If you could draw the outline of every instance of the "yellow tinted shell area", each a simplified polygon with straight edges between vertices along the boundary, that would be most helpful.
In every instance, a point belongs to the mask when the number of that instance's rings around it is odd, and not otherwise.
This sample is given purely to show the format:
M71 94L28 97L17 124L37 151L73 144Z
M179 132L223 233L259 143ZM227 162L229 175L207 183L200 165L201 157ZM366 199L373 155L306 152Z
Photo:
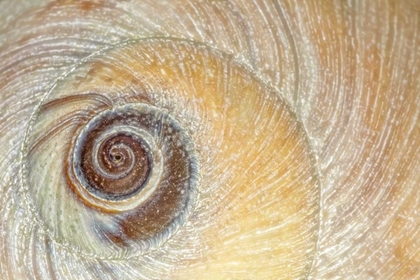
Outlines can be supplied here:
M294 278L304 277L308 272L314 257L319 219L319 183L313 156L303 127L287 104L274 89L265 84L248 67L237 62L230 56L201 44L178 40L152 38L125 43L92 56L59 81L46 96L33 118L27 140L29 153L27 158L28 196L29 204L40 223L55 241L66 240L66 249L89 254L118 258L122 261L124 257L153 258L156 262L147 265L159 271L160 256L159 249L167 252L164 258L173 276L182 278L197 275L209 279L220 277L272 277L282 275ZM195 190L198 196L186 217L169 236L163 226L160 236L153 236L147 241L151 251L137 245L137 240L126 241L124 246L119 246L94 234L92 228L100 231L102 222L119 227L122 218L129 221L123 225L133 230L140 230L130 223L131 216L106 214L106 208L92 207L74 194L68 180L69 167L68 150L73 145L61 145L64 139L70 139L93 118L102 111L125 105L134 107L138 104L155 107L174 118L191 138L199 164L198 176L199 180ZM59 172L53 173L48 164L51 157L56 158L54 165ZM58 199L56 208L46 203L48 197ZM77 97L77 102L71 102L71 96Z
M0 279L418 279L420 274L420 172L420 84L419 80L420 50L419 0L330 1L264 0L13 0L0 3Z

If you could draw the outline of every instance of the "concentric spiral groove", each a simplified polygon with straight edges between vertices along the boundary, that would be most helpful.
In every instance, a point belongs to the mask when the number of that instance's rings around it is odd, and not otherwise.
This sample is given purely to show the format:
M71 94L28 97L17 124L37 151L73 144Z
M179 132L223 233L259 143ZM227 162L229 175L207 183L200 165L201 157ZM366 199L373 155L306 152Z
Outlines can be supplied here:
M258 279L418 279L420 274L419 188L420 142L420 85L418 77L420 61L419 5L413 0L332 1L258 0L200 1L108 0L18 0L0 2L0 279Z

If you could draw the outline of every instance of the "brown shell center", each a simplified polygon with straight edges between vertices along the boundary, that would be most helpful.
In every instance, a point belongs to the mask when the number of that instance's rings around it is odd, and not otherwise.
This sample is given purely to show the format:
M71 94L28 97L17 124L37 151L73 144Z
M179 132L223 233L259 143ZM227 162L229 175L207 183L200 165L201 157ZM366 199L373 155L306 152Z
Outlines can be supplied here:
M149 149L142 139L128 133L122 132L110 136L99 144L97 151L94 150L96 133L90 134L85 141L81 155L81 170L83 173L89 190L99 196L108 199L117 199L126 198L139 192L149 176L152 162L150 155Z

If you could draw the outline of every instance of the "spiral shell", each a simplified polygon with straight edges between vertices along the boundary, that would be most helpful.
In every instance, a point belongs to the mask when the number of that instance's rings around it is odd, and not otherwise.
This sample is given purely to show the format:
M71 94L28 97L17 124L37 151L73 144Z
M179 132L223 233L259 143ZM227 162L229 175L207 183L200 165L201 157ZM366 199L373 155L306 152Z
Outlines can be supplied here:
M336 279L411 279L419 277L418 188L420 177L415 170L420 164L419 83L415 77L420 57L417 4L413 2L378 1L343 3L279 1L74 1L24 1L16 5L0 1L0 138L4 147L0 152L0 247L0 273L6 279L171 279L185 278L222 279Z

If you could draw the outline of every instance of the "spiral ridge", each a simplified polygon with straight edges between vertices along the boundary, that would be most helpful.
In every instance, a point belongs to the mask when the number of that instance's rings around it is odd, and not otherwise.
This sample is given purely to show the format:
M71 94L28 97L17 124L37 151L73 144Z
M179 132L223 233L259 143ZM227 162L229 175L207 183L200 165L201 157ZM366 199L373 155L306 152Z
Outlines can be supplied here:
M350 1L346 2L238 0L221 1L81 0L0 1L0 184L0 273L4 279L167 279L191 278L276 279L382 278L413 279L419 275L418 184L420 177L415 171L420 162L419 92L420 84L416 78L420 56L418 5L413 1Z

